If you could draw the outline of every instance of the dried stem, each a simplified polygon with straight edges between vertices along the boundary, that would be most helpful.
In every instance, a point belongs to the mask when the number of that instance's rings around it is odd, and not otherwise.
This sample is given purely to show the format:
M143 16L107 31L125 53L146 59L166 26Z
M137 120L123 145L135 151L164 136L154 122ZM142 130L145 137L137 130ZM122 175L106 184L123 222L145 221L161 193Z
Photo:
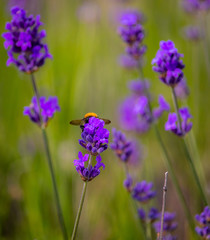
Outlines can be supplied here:
M161 219L161 224L160 235L159 240L163 240L163 233L164 217L165 210L166 200L167 184L168 172L166 172L165 175L165 177L163 189L163 199L162 204Z
M31 78L34 92L37 99L38 106L39 108L40 118L42 133L44 144L44 146L46 153L48 164L50 170L51 178L53 186L54 194L56 205L57 212L59 221L63 236L63 239L66 240L68 239L68 235L65 227L64 218L63 216L59 198L58 190L57 188L55 174L54 172L52 160L50 152L48 140L46 130L43 125L43 122L41 112L40 101L40 97L36 84L35 79L33 74L31 74Z

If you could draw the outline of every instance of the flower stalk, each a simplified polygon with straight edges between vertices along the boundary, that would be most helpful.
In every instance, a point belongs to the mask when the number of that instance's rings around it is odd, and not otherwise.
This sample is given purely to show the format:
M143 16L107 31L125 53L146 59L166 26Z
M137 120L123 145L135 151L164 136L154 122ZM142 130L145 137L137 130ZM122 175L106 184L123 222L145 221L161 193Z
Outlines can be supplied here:
M81 214L82 210L85 197L86 193L87 185L88 181L85 181L83 185L83 188L81 196L79 205L75 221L73 231L71 238L71 240L74 240L76 237L78 227ZM90 158L92 157L91 155Z
M182 139L184 140L183 143L185 153L187 157L187 159L189 163L194 177L199 190L201 196L205 205L207 205L207 199L205 195L201 184L196 170L188 148L185 137ZM172 95L174 103L175 110L177 114L179 127L182 133L182 130L183 132L181 118L179 110L178 102L177 99L176 94L173 87L172 88Z
M173 183L175 187L177 193L181 202L183 208L188 221L188 223L190 227L192 232L194 232L195 224L194 226L194 221L187 204L185 198L183 194L179 183L173 168L172 163L172 162L169 155L162 138L160 134L159 130L156 123L153 124L154 128L156 137L164 155L164 158L163 158L167 167ZM141 78L142 76L143 81L145 81L143 71L143 70L140 66L139 71ZM149 103L151 116L152 116L150 100ZM146 95L148 96L149 94L146 88Z
M163 199L162 204L161 219L161 224L160 235L159 240L163 240L163 232L164 216L165 210L166 200L167 184L168 172L166 172L165 175L165 177L163 189Z
M64 221L64 219L60 203L58 191L56 183L55 173L54 172L52 160L50 151L49 146L48 139L45 127L43 124L42 116L41 113L40 98L38 90L36 84L35 78L33 74L31 74L31 79L34 92L37 99L38 107L39 107L40 119L42 134L43 139L44 143L44 147L46 152L47 159L52 181L54 194L56 205L57 212L60 225L63 237L64 240L66 240L68 239L68 235L66 229Z

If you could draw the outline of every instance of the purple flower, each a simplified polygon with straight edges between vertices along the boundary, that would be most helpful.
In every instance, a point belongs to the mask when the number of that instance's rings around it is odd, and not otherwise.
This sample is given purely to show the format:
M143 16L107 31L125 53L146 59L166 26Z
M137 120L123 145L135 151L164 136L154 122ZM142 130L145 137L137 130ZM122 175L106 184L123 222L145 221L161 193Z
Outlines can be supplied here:
M203 33L202 33L200 28L195 26L189 26L184 28L184 33L187 40L198 41L201 39L202 39L203 35Z
M184 64L180 58L183 57L183 54L178 53L178 51L175 47L174 43L172 41L168 40L169 41L161 41L160 44L160 48L157 53L155 58L152 61L153 66L154 64L153 69L154 71L159 73L159 79L164 83L169 86L173 87L177 85L182 79L183 78L183 74L182 69L184 68Z
M139 208L138 211L138 215L141 221L146 221L146 214L144 209L143 208Z
M43 30L39 31L39 27L43 24L40 21L40 16L38 15L34 19L33 15L27 16L25 10L18 7L13 7L11 10L12 20L6 24L6 29L8 32L2 34L2 36L5 40L4 45L5 49L9 49L8 52L9 59L7 61L7 66L11 64L15 64L19 69L19 70L30 74L38 70L38 68L42 66L45 62L46 58L51 58L53 57L49 54L47 45L42 42L46 35L46 32Z
M87 162L89 157L89 154L85 154L84 157L81 152L78 153L78 157L79 159L74 160L74 164L76 167L76 169L80 176L83 181L90 181L100 174L100 167L103 167L104 170L105 166L104 163L101 162L102 160L100 155L97 155L96 159L96 163L95 166L90 165L90 166L85 167L85 162Z
M188 87L185 79L183 78L176 86L174 89L175 91L176 96L181 99L186 99L188 96L190 92L189 93L189 89Z
M171 235L171 231L172 233L177 227L177 222L175 222L176 213L175 215L175 213L165 212L164 215L163 232L164 236L164 240L171 240L176 239L175 237ZM155 229L156 232L159 233L160 233L161 225L161 220L158 221L153 224L153 225ZM161 214L159 216L161 219Z
M126 50L127 54L131 56L134 60L139 61L141 57L145 52L146 50L146 46L142 45L142 42L144 38L144 30L142 25L140 24L141 20L140 14L136 11L129 11L131 12L126 12L122 15L120 20L121 24L122 25L118 28L118 32L122 39L127 45L127 49Z
M195 229L198 235L200 235L203 239L207 239L209 240L210 238L210 207L208 206L206 206L203 211L200 215L198 213L195 217L196 221L198 222L200 226L198 228L198 225Z
M157 220L158 218L159 220L160 215L159 211L155 208L153 207L151 208L150 209L148 215L148 217L151 223L152 222L153 222Z
M159 107L155 108L153 111L153 115L154 119L159 119L162 115L164 111L170 111L170 106L166 101L162 95L159 95L159 100L158 98L159 103Z
M121 14L120 19L121 24L127 26L131 25L140 24L144 22L145 18L144 18L143 14L138 11L134 9L130 9L125 11Z
M26 0L9 0L8 3L8 9L11 9L11 7L16 6L23 8L26 6Z
M150 85L150 82L147 80L141 81L143 80L138 79L137 80L133 80L128 82L128 87L132 92L133 93L137 95L137 96L141 96L145 94L145 90L148 89L149 89Z
M133 45L135 43L141 43L144 37L144 33L142 25L138 24L132 24L128 23L128 24L122 26L118 28L118 32L120 35L123 41L125 42L129 45Z
M122 128L129 131L135 131L141 134L146 132L150 129L152 121L151 116L149 109L148 102L145 96L139 96L141 97L133 96L129 96L122 102L119 108L119 117L120 123Z
M133 69L138 67L138 63L137 60L136 60L131 56L127 54L126 55L122 55L120 56L118 61L121 66L127 69Z
M79 144L87 150L91 155L95 155L96 156L104 151L108 148L108 144L109 132L108 130L104 128L105 123L104 122L104 121L98 118L92 117L90 117L88 123L87 122L84 126L84 128L81 134L82 139L79 140Z
M136 200L140 202L145 203L151 199L156 195L156 192L151 190L153 186L153 184L151 183L147 183L144 179L144 181L136 183L135 187L133 189L132 193L132 197Z
M195 13L201 11L206 11L210 10L210 0L183 0L183 6L186 12L191 13Z
M133 180L131 176L129 175L127 175L127 177L123 184L125 188L126 188L128 192L131 192L133 183Z
M141 157L141 146L138 145L136 141L128 141L126 138L125 133L124 135L121 131L117 131L114 127L112 130L113 136L113 141L110 145L110 147L114 152L117 157L122 161L131 165L137 165L138 162Z
M40 98L41 115L44 126L45 127L46 127L50 119L53 118L54 114L56 111L60 111L60 108L58 104L58 100L57 97L49 97L48 100L44 96ZM24 111L23 113L24 115L28 115L31 121L37 124L41 127L41 123L39 107L38 108L37 98L34 96L30 105L31 106L24 107Z
M189 122L189 119L192 118L187 107L184 107L179 109L180 116L182 120L182 124L181 128L183 129L180 129L180 127L178 123L178 118L176 113L169 113L168 118L168 120L165 125L165 130L167 131L171 131L177 135L179 136L183 136L188 132L191 130L192 126L192 122Z
M139 42L136 42L132 45L127 47L126 50L127 54L129 54L133 59L138 60L139 60L141 56L143 56L147 49L147 47L145 45L141 46L137 43Z

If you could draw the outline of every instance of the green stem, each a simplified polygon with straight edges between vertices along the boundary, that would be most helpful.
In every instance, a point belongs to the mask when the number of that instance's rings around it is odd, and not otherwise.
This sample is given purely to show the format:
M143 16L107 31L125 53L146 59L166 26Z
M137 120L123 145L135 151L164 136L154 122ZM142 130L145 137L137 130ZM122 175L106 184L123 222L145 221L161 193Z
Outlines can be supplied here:
M156 137L164 155L164 160L170 175L175 188L177 193L180 200L186 216L188 220L188 223L191 229L192 233L194 233L195 226L194 223L194 219L193 219L187 204L186 202L180 186L177 179L176 175L173 168L171 159L170 158L167 150L165 146L159 131L156 124L155 123L153 124L154 128ZM144 80L144 76L142 68L140 68L140 75ZM151 106L149 100L150 111L152 117L152 115ZM149 94L146 88L146 95L148 96Z
M55 177L52 160L49 148L49 145L46 131L43 125L43 122L41 114L40 99L39 93L36 84L35 79L33 74L31 74L31 78L34 92L36 96L40 114L40 118L42 133L44 143L44 147L46 152L48 164L50 171L53 187L56 206L58 217L64 240L68 240L68 237L67 232L65 226L64 220L60 203L59 196L56 183Z
M147 222L146 227L146 232L147 240L152 240L151 231L151 226L150 222Z
M204 186L207 186L207 184L203 167L200 155L198 149L194 134L193 129L188 133L188 136L186 136L186 141L188 146L188 150L189 148L191 153L191 159L196 160L195 162L195 166L197 170L198 168L198 172L200 172L199 176L201 180L202 184L204 184ZM194 155L194 159L193 158Z
M140 220L138 216L137 216L140 221L140 225L141 231L143 234L143 236L145 240L149 240L147 237L147 233L145 231L145 227L144 227L142 222L141 219ZM126 176L126 178L127 178L129 174L128 167L126 163L124 163L124 168ZM132 199L134 198L131 198L133 203L134 206L135 204L135 211L137 214L138 210L138 206L135 200ZM131 197L130 191L129 194Z
M204 57L205 55L206 68L208 76L208 80L210 81L210 59L209 55L208 38L208 30L206 18L207 16L204 13L204 15L200 17L202 17L201 24L201 29L203 29L203 31L204 35L202 39L203 41Z
M79 205L75 221L73 231L71 238L71 240L74 240L76 237L78 227L80 219L80 217L82 210L85 197L86 191L88 180L86 180L83 185L83 188L81 196ZM90 168L92 160L92 155L90 155L88 165L88 170L90 170ZM89 180L89 177L88 178Z
M194 177L199 190L201 196L205 205L208 205L207 199L205 195L201 184L197 173L195 168L194 163L191 157L186 141L185 137L183 143L185 153L187 157L188 163L189 163ZM178 121L179 127L182 133L184 134L183 131L181 123L181 117L179 112L179 108L176 95L173 87L172 90L172 95L174 102L175 109L178 117Z
M196 170L194 165L193 161L189 152L189 150L186 143L186 139L184 138L183 144L186 156L187 156L187 159L191 167L192 172L194 176L196 183L200 192L200 194L202 198L203 203L206 205L208 205L208 202L206 196L204 192L201 184Z
M48 163L50 171L52 182L53 183L54 195L56 203L57 212L61 228L63 235L63 239L67 240L68 238L67 232L65 227L64 218L62 212L62 211L60 203L59 196L57 188L55 176L53 166L51 155L50 153L48 140L46 131L43 127L42 130L42 132L45 148L47 156Z
M43 120L42 119L41 110L40 101L40 97L36 84L35 78L33 72L31 75L31 79L34 92L37 99L38 106L39 110L40 122L42 124L40 124L42 127Z
M83 185L83 188L80 201L79 207L77 212L76 219L74 225L74 227L72 235L71 240L74 240L76 237L76 235L79 223L81 212L82 210L85 197L87 186L88 181L85 181Z
M158 142L161 147L164 154L164 160L168 170L173 183L180 200L184 211L186 216L188 220L188 223L191 229L192 233L194 233L195 226L194 223L194 219L193 219L191 214L187 203L182 192L181 188L179 184L173 168L171 160L164 144L162 138L156 125L154 125L154 128L155 132Z
M140 223L141 232L143 235L143 239L145 240L149 240L147 236L147 229L139 217L137 213L137 215L138 219ZM135 200L131 199L133 204L135 208L135 212L138 213L138 206Z

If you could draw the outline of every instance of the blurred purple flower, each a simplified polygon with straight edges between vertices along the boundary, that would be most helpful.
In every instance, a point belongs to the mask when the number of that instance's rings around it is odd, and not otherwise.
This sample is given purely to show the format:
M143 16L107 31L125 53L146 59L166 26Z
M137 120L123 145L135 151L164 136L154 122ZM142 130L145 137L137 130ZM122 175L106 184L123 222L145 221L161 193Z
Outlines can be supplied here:
M171 131L177 135L179 136L183 136L191 130L192 126L192 122L187 121L192 117L187 107L183 107L185 108L180 108L179 111L182 121L182 125L181 128L183 129L180 129L180 127L178 123L178 118L176 113L169 113L168 118L168 120L165 125L165 130L167 131Z
M142 24L145 20L145 18L143 14L135 9L128 9L130 10L126 10L121 14L120 19L121 24L127 26L125 25L129 25Z
M152 183L148 183L144 180L141 182L136 183L136 184L132 191L132 197L136 200L142 203L146 203L147 202L151 199L155 197L156 193L155 191L151 190L153 186L153 184Z
M173 232L177 227L177 222L175 222L175 220L176 214L174 213L166 212L165 211L164 216L163 230L164 238L162 239L167 240L172 240L177 238L173 236L172 237L171 232ZM160 233L161 225L161 220L158 221L153 224L153 225L155 229L156 232L159 233ZM161 219L161 214L159 216Z
M159 73L159 79L164 83L169 86L174 87L181 81L183 77L183 74L182 69L185 67L181 59L179 58L183 57L183 54L178 53L178 51L175 47L174 43L172 41L168 40L169 41L161 41L160 44L160 48L157 53L155 58L152 61L153 66L154 64L157 65L152 67L154 71Z
M198 225L195 229L198 235L199 235L204 239L205 239L209 240L210 238L210 207L208 206L206 206L203 211L200 215L198 213L195 217L196 221L198 222L200 226L198 228Z
M200 28L195 26L189 26L184 28L184 33L187 40L198 41L203 38L203 35Z
M8 7L9 9L14 6L17 6L21 8L25 8L26 2L26 0L9 0L8 3Z
M108 147L109 131L103 127L105 125L104 121L98 118L92 117L90 117L88 123L87 122L84 126L84 128L81 134L82 139L79 140L79 144L87 150L91 155L95 155L96 156L106 150Z
M110 143L110 147L114 152L117 157L122 161L131 165L137 165L142 157L142 147L135 141L134 140L130 141L127 140L125 134L124 135L121 131L117 131L114 127L112 130L113 137L113 141L114 142Z
M146 221L146 214L144 209L143 208L139 208L138 211L138 215L141 221Z
M128 54L134 58L135 60L139 60L139 58L143 56L147 49L148 48L144 45L142 46L137 43L139 42L136 42L132 45L127 47L126 50L127 54Z
M146 47L142 45L142 42L144 38L144 30L142 25L140 24L141 20L141 14L136 11L130 11L128 12L124 12L121 17L120 20L121 25L118 29L118 32L122 39L127 45L126 51L134 60L139 61L141 57L145 52L146 51Z
M131 45L135 43L141 43L144 37L144 33L142 25L138 24L132 24L128 22L127 24L123 24L122 26L118 28L118 32L121 37L123 41L130 45Z
M79 159L74 160L74 164L76 167L76 169L80 176L83 181L90 181L100 174L100 167L103 167L104 170L105 166L104 163L101 162L102 160L100 155L97 155L96 159L96 163L95 166L90 165L90 166L85 167L85 162L87 162L89 157L89 154L85 154L84 157L81 152L78 153L78 157Z
M40 21L40 15L37 15L35 19L32 14L27 17L25 10L18 7L13 7L11 10L12 19L11 22L7 22L6 27L7 32L2 34L2 37L5 38L4 47L7 49L9 49L8 52L9 59L7 61L7 66L11 64L15 64L19 70L27 73L31 73L38 70L38 68L42 66L45 62L46 58L51 58L53 57L49 54L47 45L42 42L43 38L45 38L46 34L45 30L39 31L39 27L43 24Z
M189 13L195 13L201 11L209 11L210 9L210 0L183 0L183 6L185 11Z
M45 127L46 127L49 121L54 115L54 114L56 111L60 111L60 108L58 104L58 100L57 97L49 97L48 100L43 96L44 97L40 97L40 103L42 119L44 126ZM34 96L30 105L31 106L24 107L24 111L23 113L24 115L28 115L31 121L37 124L41 127L41 125L40 114L36 96L35 98Z
M129 131L135 131L141 134L147 132L150 128L152 122L148 106L148 102L145 98L147 97L143 96L137 97L135 96L129 96L122 102L119 108L119 117L120 123L122 128Z
M188 96L190 92L188 86L187 87L187 83L184 77L176 86L174 89L175 91L176 96L181 99L186 99Z
M137 61L129 55L127 53L126 55L122 55L120 56L118 61L120 65L121 66L127 69L133 69L138 67L138 61Z
M133 80L128 82L128 87L132 92L133 93L137 95L137 96L141 96L145 94L145 91L147 88L148 90L150 86L150 82L147 80L143 80L145 81L138 79L137 80Z
M155 120L159 119L162 115L164 111L170 111L170 106L166 101L162 95L159 95L159 100L158 98L159 103L159 107L155 108L153 111L153 116Z
M150 209L148 215L148 217L151 223L152 222L153 222L157 220L158 218L159 220L160 215L159 211L155 208L153 207L151 208Z
M128 192L131 192L132 190L133 180L131 176L129 175L128 174L126 179L125 179L123 184L125 188L126 188Z

